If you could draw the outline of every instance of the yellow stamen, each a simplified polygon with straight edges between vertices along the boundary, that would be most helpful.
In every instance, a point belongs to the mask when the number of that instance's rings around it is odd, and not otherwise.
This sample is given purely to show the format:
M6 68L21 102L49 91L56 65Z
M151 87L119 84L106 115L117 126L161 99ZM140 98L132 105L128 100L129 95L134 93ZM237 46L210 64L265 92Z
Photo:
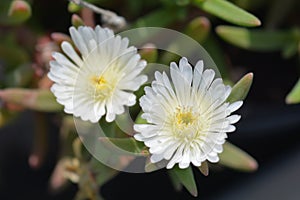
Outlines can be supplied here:
M114 87L112 86L110 82L109 82L102 76L98 77L94 76L91 80L94 87L95 88L94 93L95 98L102 100L106 98L111 95L112 92Z

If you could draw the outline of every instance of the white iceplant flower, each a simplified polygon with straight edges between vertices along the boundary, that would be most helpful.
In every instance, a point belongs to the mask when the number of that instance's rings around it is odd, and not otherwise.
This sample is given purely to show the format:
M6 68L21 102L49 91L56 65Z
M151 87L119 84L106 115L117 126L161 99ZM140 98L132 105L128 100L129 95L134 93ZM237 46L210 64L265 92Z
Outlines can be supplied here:
M73 41L81 55L80 57L70 43L66 42L62 43L61 47L65 55L57 52L52 53L55 60L50 62L50 70L48 76L54 83L51 89L60 104L64 105L64 111L77 117L81 117L84 121L90 121L94 123L100 120L100 118L106 114L106 121L110 122L114 120L117 115L121 114L125 111L124 106L133 106L136 102L136 96L132 93L140 88L140 86L146 82L147 76L140 74L146 65L146 61L142 60L135 47L128 47L129 41L127 38L122 38L119 36L115 36L112 30L98 26L94 29L86 26L82 26L77 29L73 27L70 28L70 33Z
M240 120L240 115L232 115L230 114L240 108L243 102L239 101L230 104L225 101L231 93L231 86L225 86L221 78L215 78L215 72L211 69L203 70L204 61L198 61L193 70L191 66L186 58L182 58L179 63L179 67L173 61L170 65L171 82L165 72L155 72L155 78L150 87L145 87L145 95L141 97L140 104L143 111L142 117L150 124L135 124L134 129L138 132L134 136L136 140L141 141L148 147L151 154L150 161L156 163L164 160L168 162L166 168L171 169L177 162L181 169L187 168L191 163L196 166L201 166L201 163L207 160L214 163L219 161L218 153L223 152L223 145L227 137L227 133L235 131L235 126L231 125Z

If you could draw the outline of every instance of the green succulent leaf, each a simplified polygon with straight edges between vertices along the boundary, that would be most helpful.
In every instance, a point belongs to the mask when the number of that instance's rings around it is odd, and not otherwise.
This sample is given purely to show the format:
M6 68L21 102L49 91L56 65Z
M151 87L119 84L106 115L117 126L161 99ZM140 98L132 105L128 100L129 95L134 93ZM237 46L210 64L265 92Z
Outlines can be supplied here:
M74 27L78 28L80 26L84 26L85 25L82 18L76 14L73 14L71 18L71 22Z
M293 104L300 103L300 79L299 79L291 91L287 96L286 99L286 103L291 104Z
M24 22L30 18L31 14L31 8L29 4L25 1L21 0L13 0L11 4L9 9L7 22L10 24L19 24L23 22Z
M203 175L208 176L209 172L209 169L207 161L203 161L205 162L202 162L200 167L199 168L200 171Z
M224 142L226 143L223 146L223 152L220 154L219 155L220 160L219 163L224 166L238 170L248 172L254 171L257 169L258 165L255 159L245 152L232 144L228 142Z
M133 138L116 138L100 137L99 140L105 145L112 148L117 148L123 151L134 154L140 156L148 156L149 154L149 153L144 143L138 141Z
M144 119L141 117L143 113L143 111L141 111L136 118L135 123L138 124L147 124L148 123L146 119Z
M176 174L171 171L168 171L168 174L170 178L172 184L176 191L178 191L182 190L182 185L180 180L177 176Z
M154 45L150 44L146 45L139 51L139 55L140 54L142 59L144 59L149 63L156 63L157 61L158 55L158 51Z
M57 102L55 97L52 92L48 90L32 89L11 88L11 89L0 90L0 97L3 101L19 105L24 107L30 109L43 112L53 112L62 111L63 107L63 106L58 103Z
M160 169L162 168L160 167L156 164L151 162L150 159L151 158L147 158L145 165L145 172L151 172L156 171Z
M296 42L293 33L290 31L284 31L262 30L251 30L244 28L229 26L219 26L215 29L217 33L221 38L229 43L244 49L259 51L276 51L281 50L285 47L287 43Z
M205 17L198 17L194 19L187 25L187 26L184 32L187 35L191 37L198 42L201 43L206 39L210 32L211 26L210 21Z
M237 101L244 100L246 97L249 91L253 81L253 73L248 73L237 82L233 87L231 93L227 99L226 101L232 103Z
M68 11L72 13L79 12L82 8L82 7L72 2L69 2L68 7Z
M238 25L250 27L262 25L259 19L253 15L246 11L238 7L232 3L228 1L222 0L194 0L194 4L200 8L201 9L222 19L231 23Z
M189 167L185 169L180 169L177 164L175 167L170 170L169 171L169 172L174 179L176 177L180 182L193 196L197 196L198 195L196 183L194 177L193 170L192 172L192 168L190 165Z

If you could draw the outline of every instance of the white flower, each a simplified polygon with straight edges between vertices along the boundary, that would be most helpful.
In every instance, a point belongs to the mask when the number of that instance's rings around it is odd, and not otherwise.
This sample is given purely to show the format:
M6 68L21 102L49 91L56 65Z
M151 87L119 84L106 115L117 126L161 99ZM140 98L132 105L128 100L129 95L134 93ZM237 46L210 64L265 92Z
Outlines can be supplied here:
M171 83L166 73L155 72L155 79L150 87L145 88L145 94L140 100L140 104L144 113L141 118L146 119L149 124L137 124L133 127L138 133L133 136L139 141L143 141L149 148L151 155L150 161L154 163L164 160L168 160L167 168L170 169L178 162L180 168L187 168L191 163L196 166L200 166L203 161L218 162L219 160L218 154L223 151L222 145L227 137L226 133L235 131L233 124L240 120L240 116L230 114L240 108L243 102L239 101L231 104L225 102L231 91L231 87L224 85L221 78L214 79L215 73L212 69L207 69L203 71L203 62L199 60L193 71L186 58L182 58L179 63L179 68L175 62L170 64Z
M53 53L54 61L50 61L50 71L48 75L51 80L55 82L51 89L60 104L65 106L65 112L81 118L86 121L97 122L100 118L106 114L106 121L110 122L114 120L116 116L124 112L124 106L133 106L136 102L136 98L133 92L139 89L142 84L146 82L147 78L145 75L139 75L146 65L145 61L141 60L136 48L132 47L128 47L129 39L116 36L111 30L97 26L94 30L89 27L79 27L77 31L74 27L70 27L70 33L73 41L80 52L81 56L78 55L70 43L66 42L62 43L61 47L66 56L57 52Z

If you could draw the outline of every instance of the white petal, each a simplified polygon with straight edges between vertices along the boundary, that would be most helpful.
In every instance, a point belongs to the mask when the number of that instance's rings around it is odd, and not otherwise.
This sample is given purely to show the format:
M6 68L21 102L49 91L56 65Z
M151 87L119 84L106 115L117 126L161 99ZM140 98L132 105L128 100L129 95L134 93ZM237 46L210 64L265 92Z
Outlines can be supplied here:
M231 113L237 110L242 106L243 102L244 101L238 101L236 102L235 102L231 104L228 106L228 111L229 109Z
M230 121L231 124L235 124L236 123L240 120L241 116L239 115L232 115L226 118Z
M77 63L77 66L80 66L78 67L82 66L83 62L82 60L75 51L71 44L68 42L64 41L61 45L62 50L75 62L76 65Z

